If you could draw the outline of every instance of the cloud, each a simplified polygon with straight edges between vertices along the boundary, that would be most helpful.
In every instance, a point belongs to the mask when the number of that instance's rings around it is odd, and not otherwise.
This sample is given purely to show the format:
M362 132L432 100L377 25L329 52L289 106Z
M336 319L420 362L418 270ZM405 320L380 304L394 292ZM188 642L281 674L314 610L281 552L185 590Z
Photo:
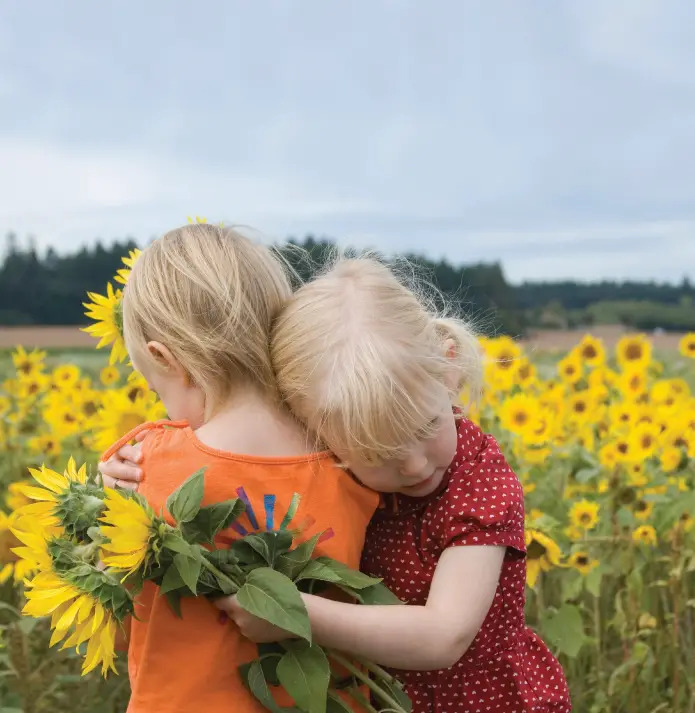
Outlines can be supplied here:
M119 6L76 0L64 6L46 5L39 17L28 5L2 5L0 18L0 229L35 234L42 245L58 241L64 250L88 240L130 234L144 240L194 214L255 224L276 239L313 232L389 250L410 249L456 260L499 259L515 279L590 272L589 261L601 254L600 271L680 278L681 259L667 267L651 240L678 254L692 238L695 140L695 49L687 36L695 11L686 0L666 4L648 0L557 0L443 2L434 6L411 2L357 2L335 6L312 0L293 5L265 0L254 4L213 0L201 6L152 0L134 16Z

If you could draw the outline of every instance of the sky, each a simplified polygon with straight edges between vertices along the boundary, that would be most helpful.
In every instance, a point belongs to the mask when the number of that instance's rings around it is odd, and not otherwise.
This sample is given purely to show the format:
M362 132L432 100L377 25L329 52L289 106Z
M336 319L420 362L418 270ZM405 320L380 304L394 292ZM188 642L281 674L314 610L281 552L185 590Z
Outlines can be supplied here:
M509 281L575 279L650 279L673 282L695 277L695 5L687 0L357 0L345 4L320 0L184 0L31 2L0 3L0 235L12 231L65 253L100 238L105 242L130 236L143 243L193 216L255 226L272 242L310 234L331 237L343 245L378 248L386 253L415 252L456 264L499 260Z

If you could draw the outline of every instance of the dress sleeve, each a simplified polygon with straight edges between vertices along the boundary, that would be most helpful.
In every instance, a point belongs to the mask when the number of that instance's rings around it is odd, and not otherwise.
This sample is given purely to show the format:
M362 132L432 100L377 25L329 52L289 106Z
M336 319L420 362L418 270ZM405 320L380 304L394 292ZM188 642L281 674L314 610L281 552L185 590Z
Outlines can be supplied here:
M511 548L521 555L525 554L523 489L519 480L503 456L495 439L487 435L483 447L474 460L465 462L452 474L445 497L441 501L441 506L444 510L439 513L443 527L438 528L442 550L453 546L483 545L497 545Z

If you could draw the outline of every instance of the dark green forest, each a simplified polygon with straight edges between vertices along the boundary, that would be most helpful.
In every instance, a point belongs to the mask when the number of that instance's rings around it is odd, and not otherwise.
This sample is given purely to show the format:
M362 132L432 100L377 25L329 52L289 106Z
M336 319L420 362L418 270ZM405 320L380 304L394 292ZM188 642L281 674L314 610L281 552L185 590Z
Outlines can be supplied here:
M442 292L450 306L475 320L478 328L486 332L521 335L533 327L563 328L620 323L636 329L695 330L695 289L686 278L679 285L650 282L526 282L514 286L505 279L503 267L499 262L455 265L445 260L433 261L419 255L403 255L411 263L416 265L421 276L430 281ZM40 254L32 244L21 246L14 235L8 235L0 265L0 325L65 325L86 323L82 306L87 291L104 292L105 286L121 265L121 258L137 243L128 239L114 242L107 246L99 242L69 254L59 254L52 248ZM335 250L334 242L309 236L301 240L292 239L278 248L303 279L307 279Z

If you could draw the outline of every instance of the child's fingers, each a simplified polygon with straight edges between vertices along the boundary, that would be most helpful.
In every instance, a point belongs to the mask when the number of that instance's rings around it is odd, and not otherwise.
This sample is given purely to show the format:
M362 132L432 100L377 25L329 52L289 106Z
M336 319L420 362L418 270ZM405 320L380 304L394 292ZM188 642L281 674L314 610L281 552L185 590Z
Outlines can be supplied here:
M101 472L104 483L108 487L115 487L110 481L123 481L137 485L142 479L142 470L137 466L131 463L114 459L109 459L108 461L99 463L99 471Z
M138 444L143 440L145 439L149 432L147 430L143 430L136 434L135 438L134 439Z
M220 597L212 601L214 605L219 609L229 614L230 616L234 613L238 612L241 608L238 604L234 595L230 596Z
M117 455L120 460L129 461L133 463L138 463L142 461L141 445L138 444L134 445L125 445L118 450Z

